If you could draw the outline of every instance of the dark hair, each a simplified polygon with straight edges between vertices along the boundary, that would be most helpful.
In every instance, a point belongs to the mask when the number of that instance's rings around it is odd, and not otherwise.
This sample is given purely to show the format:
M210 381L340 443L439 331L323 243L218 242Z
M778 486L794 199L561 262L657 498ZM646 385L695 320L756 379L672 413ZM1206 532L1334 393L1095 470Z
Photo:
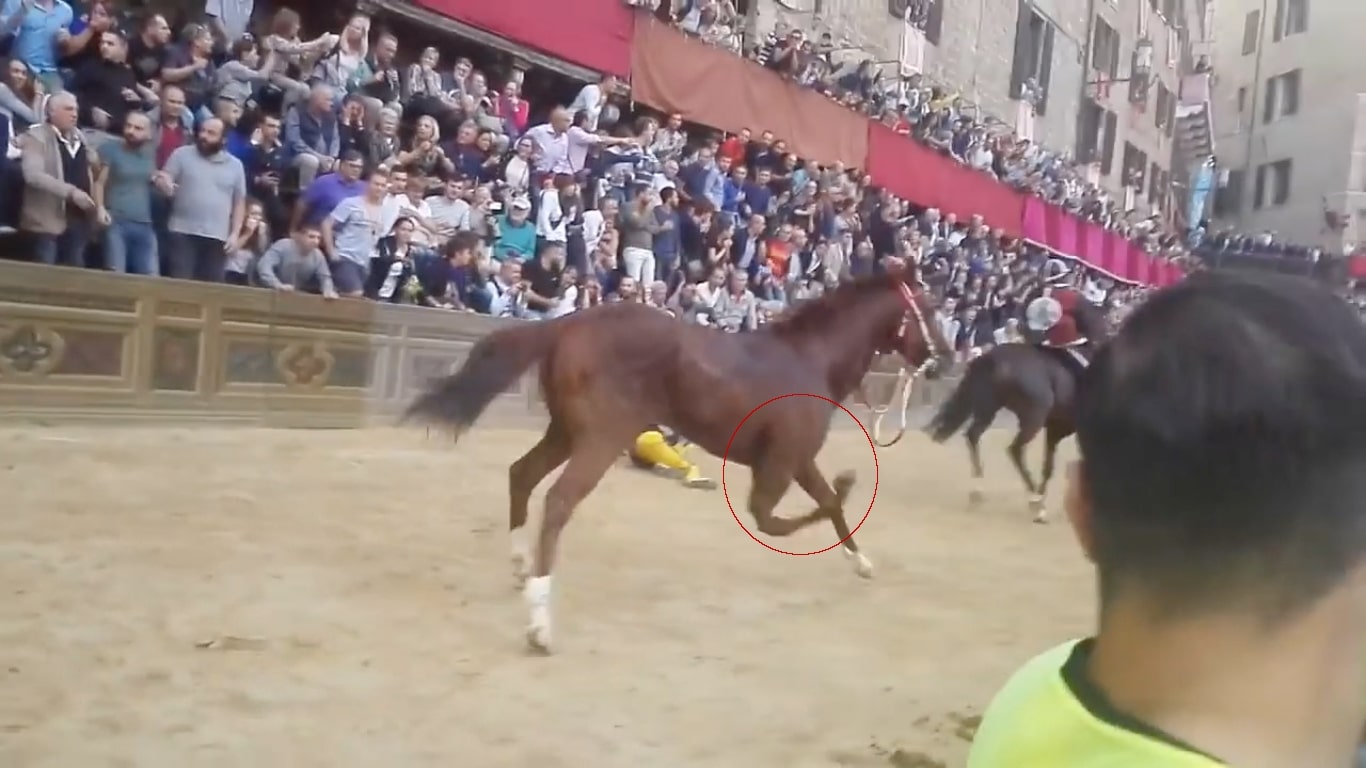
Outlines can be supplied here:
M480 237L469 231L458 231L447 242L444 248L444 253L447 258L451 258L456 254L460 252L469 252L472 254L476 253L480 243Z
M233 42L230 52L231 58L235 60L239 59L246 53L258 48L258 45L254 39L249 36L245 36Z
M1093 552L1100 579L1102 610L1118 594L1134 587L1158 596L1170 616L1224 606L1248 611L1271 623L1308 607L1335 587L1366 554L1366 339L1366 327L1347 304L1313 282L1278 274L1200 273L1156 295L1134 313L1113 341L1098 353L1078 388L1076 418L1085 494L1091 507Z

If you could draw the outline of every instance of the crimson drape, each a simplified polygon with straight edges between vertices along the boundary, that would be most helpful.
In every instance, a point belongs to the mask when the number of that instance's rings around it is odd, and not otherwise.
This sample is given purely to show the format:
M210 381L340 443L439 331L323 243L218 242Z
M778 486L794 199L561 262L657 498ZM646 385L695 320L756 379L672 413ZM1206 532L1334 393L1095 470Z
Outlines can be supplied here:
M633 36L636 13L621 0L439 0L414 0L419 5L440 14L497 35L511 41L595 71L625 77L629 74Z

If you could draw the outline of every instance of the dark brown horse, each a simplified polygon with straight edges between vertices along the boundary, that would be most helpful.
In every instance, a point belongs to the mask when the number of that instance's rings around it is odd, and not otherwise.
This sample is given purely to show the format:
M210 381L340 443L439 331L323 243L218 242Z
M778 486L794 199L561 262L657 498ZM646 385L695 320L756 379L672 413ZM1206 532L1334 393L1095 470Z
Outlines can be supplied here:
M682 323L659 310L633 303L605 305L546 322L526 323L495 332L476 342L460 371L437 383L411 406L407 415L454 428L457 435L471 427L493 399L537 363L550 421L542 440L509 468L510 525L515 576L522 580L531 615L527 636L531 649L547 653L551 637L550 591L558 539L574 510L648 424L666 424L713 455L722 456L738 424L757 406L781 395L807 392L841 402L858 387L877 352L899 351L915 366L949 352L913 275L900 273L853 282L795 308L789 315L753 333L733 334ZM761 533L784 537L822 520L829 520L861 576L871 576L871 565L851 537L842 504L853 484L853 473L842 473L831 486L816 465L816 456L826 437L835 407L815 397L790 397L754 414L729 449L728 460L751 467L753 483L747 505ZM547 492L541 529L533 557L522 536L531 493L540 481L566 461L568 465ZM775 517L773 510L794 480L818 505L814 511L798 518Z
M979 441L1002 409L1011 411L1017 418L1017 433L1006 450L1031 495L1030 506L1035 522L1047 523L1046 492L1054 471L1057 446L1075 431L1073 404L1077 380L1082 368L1065 350L1041 348L1029 342L999 345L970 363L958 385L936 413L927 430L933 440L942 444L965 427L974 483L969 500L977 504L982 498L980 484L983 474L979 448ZM1092 344L1103 342L1106 332L1104 320L1096 310L1087 306L1076 315L1079 327ZM1036 483L1024 460L1024 450L1042 430L1045 436L1045 452L1040 481Z

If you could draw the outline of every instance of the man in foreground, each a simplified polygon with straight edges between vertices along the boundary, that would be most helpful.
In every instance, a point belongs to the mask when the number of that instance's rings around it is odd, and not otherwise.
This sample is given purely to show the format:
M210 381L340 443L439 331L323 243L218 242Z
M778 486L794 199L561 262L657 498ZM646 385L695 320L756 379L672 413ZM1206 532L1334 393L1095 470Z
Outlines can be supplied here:
M1083 551L1097 568L1100 603L1097 634L1040 655L1019 669L990 705L973 743L968 768L1348 768L1366 717L1366 453L1366 328L1346 304L1316 285L1280 275L1202 273L1150 299L1095 358L1077 390L1077 433L1081 458L1071 469L1066 508Z

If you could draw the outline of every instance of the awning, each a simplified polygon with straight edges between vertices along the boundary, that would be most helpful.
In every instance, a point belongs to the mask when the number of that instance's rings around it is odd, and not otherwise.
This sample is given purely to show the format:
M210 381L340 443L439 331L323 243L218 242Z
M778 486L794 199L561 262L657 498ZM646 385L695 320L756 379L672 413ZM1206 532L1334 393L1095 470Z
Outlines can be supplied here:
M538 67L554 71L583 82L597 81L601 75L590 69L527 47L521 44L434 11L403 0L372 0L373 7L409 20L421 25L434 28L510 54Z

